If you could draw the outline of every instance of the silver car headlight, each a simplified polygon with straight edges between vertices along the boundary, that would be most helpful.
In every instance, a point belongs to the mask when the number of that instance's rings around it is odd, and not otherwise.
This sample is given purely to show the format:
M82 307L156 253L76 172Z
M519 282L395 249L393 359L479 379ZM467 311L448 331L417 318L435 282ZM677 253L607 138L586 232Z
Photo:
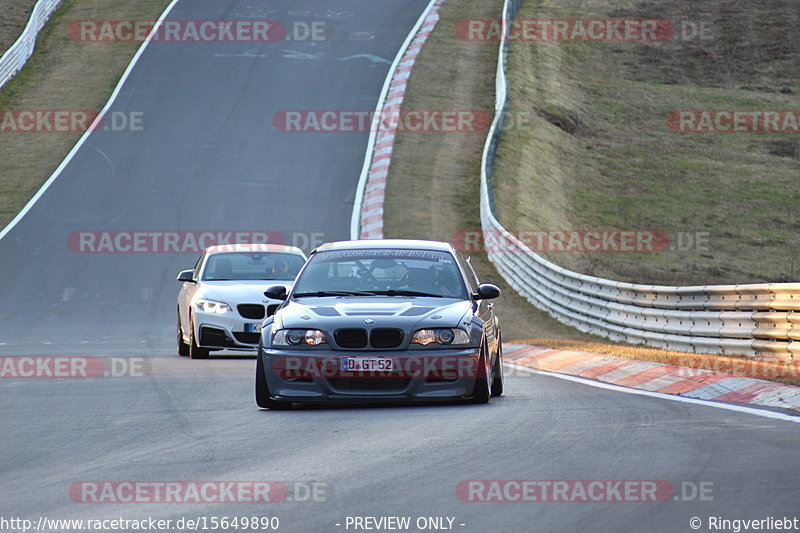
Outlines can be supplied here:
M327 342L326 336L322 331L314 329L281 329L273 332L272 343L273 346L300 346L305 345L312 346L316 346Z
M231 307L225 303L211 300L200 299L196 301L196 306L202 311L209 313L222 314L231 311Z
M419 329L413 336L411 342L425 346L432 344L447 345L461 345L469 343L469 336L465 331L458 328L431 328L427 329Z

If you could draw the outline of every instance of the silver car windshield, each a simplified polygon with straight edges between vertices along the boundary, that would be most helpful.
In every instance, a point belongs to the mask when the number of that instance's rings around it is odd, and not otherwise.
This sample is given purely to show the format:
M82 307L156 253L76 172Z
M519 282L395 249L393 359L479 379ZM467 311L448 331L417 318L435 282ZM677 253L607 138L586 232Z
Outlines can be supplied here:
M208 256L201 280L208 281L243 280L271 280L290 281L294 279L304 263L303 257L293 254L266 252L233 252L215 254Z
M468 295L465 284L453 256L446 252L422 250L387 249L336 250L320 252L313 256L295 284L294 296L328 293L340 293L432 296L467 299Z

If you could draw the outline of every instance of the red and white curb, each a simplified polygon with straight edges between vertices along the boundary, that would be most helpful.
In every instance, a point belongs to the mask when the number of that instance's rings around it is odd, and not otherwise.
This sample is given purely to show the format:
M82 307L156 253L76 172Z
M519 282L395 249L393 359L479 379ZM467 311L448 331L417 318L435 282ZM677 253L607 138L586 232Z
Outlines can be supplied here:
M697 369L578 351L558 350L535 346L504 344L504 362L535 369L581 377L630 388L703 400L709 400L792 410L800 414L800 387L702 369Z
M397 128L398 120L382 121L378 130L360 212L360 239L383 239L383 221L385 190ZM446 0L437 0L429 11L420 29L406 51L392 75L388 93L378 116L391 117L398 115L403 102L410 74L419 52L439 21L438 9Z

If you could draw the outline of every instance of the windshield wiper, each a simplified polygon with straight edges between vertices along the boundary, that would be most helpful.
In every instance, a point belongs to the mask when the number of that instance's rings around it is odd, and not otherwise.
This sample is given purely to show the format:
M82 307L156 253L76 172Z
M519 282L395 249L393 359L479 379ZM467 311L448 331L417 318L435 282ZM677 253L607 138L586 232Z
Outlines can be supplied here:
M439 294L435 294L431 293L408 290L400 290L388 289L390 290L378 291L369 291L368 294L373 295L403 296L409 296L432 297L442 298L446 296Z
M306 297L323 296L351 296L368 295L372 294L368 292L358 291L343 291L335 290L333 291L325 291L307 292L297 293L293 294L293 297Z

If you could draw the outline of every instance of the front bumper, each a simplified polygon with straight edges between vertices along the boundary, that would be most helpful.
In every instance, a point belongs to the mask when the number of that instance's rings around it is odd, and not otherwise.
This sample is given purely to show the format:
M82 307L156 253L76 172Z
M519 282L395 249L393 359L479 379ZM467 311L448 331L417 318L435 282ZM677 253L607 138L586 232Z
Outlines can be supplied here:
M273 399L285 401L315 403L327 402L346 403L381 402L424 402L447 401L471 398L476 379L484 378L479 348L458 349L412 350L395 351L277 350L264 349L258 356L263 358L265 377ZM395 370L389 372L373 371L363 372L341 370L341 357L365 357L387 357L393 359Z
M246 331L248 324L256 324L260 327L264 320L243 318L235 310L221 314L207 313L195 308L195 335L198 340L198 345L203 348L227 348L245 350L256 350L260 337L260 331Z

